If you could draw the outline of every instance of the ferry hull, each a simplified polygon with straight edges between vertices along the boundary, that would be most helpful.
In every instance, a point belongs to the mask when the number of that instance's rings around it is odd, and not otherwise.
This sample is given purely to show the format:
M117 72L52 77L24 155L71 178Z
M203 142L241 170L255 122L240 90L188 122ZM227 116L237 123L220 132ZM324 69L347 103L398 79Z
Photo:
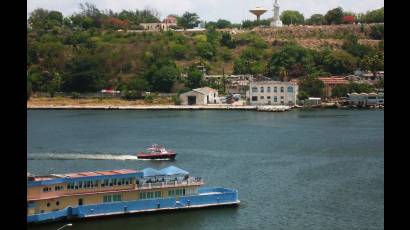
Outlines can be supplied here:
M73 207L69 207L62 210L39 214L31 215L27 216L27 223L37 223L55 221L71 218L92 218L116 215L122 215L127 214L178 210L202 208L219 206L236 205L240 203L237 190L222 188L201 188L198 195L182 196L179 199L175 198L152 199L131 201L122 202L106 203Z
M165 159L174 160L176 156L176 154L137 154L138 159Z

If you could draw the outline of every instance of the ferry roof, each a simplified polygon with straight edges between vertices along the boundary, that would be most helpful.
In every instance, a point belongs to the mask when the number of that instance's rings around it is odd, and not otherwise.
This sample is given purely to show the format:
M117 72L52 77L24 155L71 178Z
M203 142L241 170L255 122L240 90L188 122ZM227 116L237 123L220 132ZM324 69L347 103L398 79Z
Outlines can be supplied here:
M63 174L53 174L46 176L31 177L31 180L28 180L28 187L45 185L49 185L61 183L72 182L84 180L88 180L116 178L135 177L142 177L143 173L139 171L135 170L127 169L119 169L121 170L99 171L87 172L83 172Z
M62 183L81 181L88 180L100 180L114 178L136 177L141 178L143 177L160 176L188 175L189 173L186 171L174 166L169 166L169 167L158 170L151 168L147 168L141 171L129 169L125 169L104 171L79 172L75 173L61 174L53 174L45 176L40 176L34 177L28 174L28 187L50 185Z

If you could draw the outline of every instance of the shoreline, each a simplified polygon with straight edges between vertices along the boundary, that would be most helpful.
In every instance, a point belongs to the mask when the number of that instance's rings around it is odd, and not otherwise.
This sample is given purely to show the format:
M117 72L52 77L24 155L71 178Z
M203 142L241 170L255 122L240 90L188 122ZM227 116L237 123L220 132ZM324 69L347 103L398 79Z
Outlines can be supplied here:
M375 108L363 107L363 108L351 106L342 106L340 107L332 105L326 105L309 107L297 106L292 107L288 106L276 105L250 106L252 105L194 105L190 106L180 105L135 105L131 106L109 105L44 105L27 105L27 110L142 110L140 111L147 110L228 110L247 111L270 112L283 112L290 111L296 109L352 109L375 110L384 110L384 108Z

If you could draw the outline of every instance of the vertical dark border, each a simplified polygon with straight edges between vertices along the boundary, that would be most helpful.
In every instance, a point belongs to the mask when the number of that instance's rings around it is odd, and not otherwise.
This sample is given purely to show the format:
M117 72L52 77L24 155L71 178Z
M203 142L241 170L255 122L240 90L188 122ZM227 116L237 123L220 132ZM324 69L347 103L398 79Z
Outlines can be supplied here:
M10 229L26 229L26 180L27 162L26 157L27 153L27 123L26 100L26 77L27 33L26 27L27 23L27 1L7 1L2 3L3 13L1 17L5 22L1 29L2 61L2 95L2 139L4 143L1 153L1 163L0 172L2 177L6 182L2 187L2 195L3 207L0 211L5 228Z

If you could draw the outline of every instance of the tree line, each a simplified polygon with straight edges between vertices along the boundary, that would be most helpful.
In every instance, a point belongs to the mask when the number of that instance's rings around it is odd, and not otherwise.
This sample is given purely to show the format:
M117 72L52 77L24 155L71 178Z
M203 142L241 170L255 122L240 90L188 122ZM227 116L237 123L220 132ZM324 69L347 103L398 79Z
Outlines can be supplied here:
M289 41L275 41L268 43L256 33L249 32L234 36L225 32L218 32L215 27L211 27L205 32L194 33L187 35L170 31L163 33L133 33L117 32L117 24L137 25L142 22L154 22L158 19L154 10L112 12L98 10L94 5L86 4L81 7L80 12L64 18L60 12L37 9L29 16L27 31L27 94L40 91L49 92L52 96L56 92L95 92L107 87L126 92L126 98L140 98L143 91L172 92L183 92L196 87L207 86L222 89L221 85L205 82L203 78L204 72L197 67L202 67L209 72L216 65L227 65L232 62L234 74L244 74L265 75L273 79L284 80L312 78L334 74L348 74L357 68L373 71L384 70L384 44L383 39L377 48L359 44L357 36L353 34L346 36L342 49L325 48L320 50L307 49ZM198 16L186 12L181 18L190 18L179 22L188 27L194 26L199 20ZM188 62L188 66L182 67L179 62ZM121 22L112 19L111 17L121 20Z

